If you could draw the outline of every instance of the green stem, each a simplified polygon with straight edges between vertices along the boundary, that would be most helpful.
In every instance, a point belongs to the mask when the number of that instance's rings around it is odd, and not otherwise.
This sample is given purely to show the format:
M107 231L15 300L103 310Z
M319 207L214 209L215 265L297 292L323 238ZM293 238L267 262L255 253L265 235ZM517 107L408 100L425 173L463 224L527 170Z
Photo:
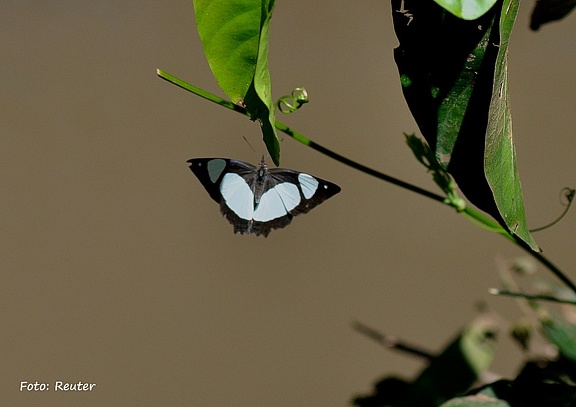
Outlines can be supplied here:
M222 106L235 111L244 115L249 116L245 108L241 106L235 104L227 100L221 98L213 94L203 90L178 78L171 75L157 68L157 75L161 78L183 89L191 92L214 103L218 104Z
M445 198L437 194L387 175L358 163L326 148L314 142L280 122L276 121L275 127L296 140L342 163L365 173L427 197L436 201L452 206ZM522 248L551 271L576 294L576 285L557 268L554 264L541 254L532 250L532 249L503 228L496 222L471 208L467 207L461 211L464 216L485 228L498 233ZM158 76L184 89L215 103L227 108L248 116L246 109L201 89L169 74L157 68Z
M547 268L559 279L576 294L576 286L558 267L539 252L534 251L526 245L520 239L516 239L516 243Z
M306 137L300 133L277 121L275 127L279 130L290 136L296 140L327 156L332 158L342 163L367 174L401 187L420 194L429 198L443 203L446 199L440 195L434 193L411 184L385 174L363 165L343 156L316 143Z

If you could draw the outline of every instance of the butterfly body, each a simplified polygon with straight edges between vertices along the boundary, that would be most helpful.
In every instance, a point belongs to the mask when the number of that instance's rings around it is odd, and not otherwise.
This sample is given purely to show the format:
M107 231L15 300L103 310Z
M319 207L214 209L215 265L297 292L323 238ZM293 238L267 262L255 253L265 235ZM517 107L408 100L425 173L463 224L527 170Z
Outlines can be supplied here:
M197 158L189 160L190 168L200 181L215 202L220 204L221 212L234 227L235 233L245 234L250 233L267 236L272 229L282 228L288 225L294 216L305 213L340 191L340 187L332 183L302 172L279 168L269 169L262 158L259 168L243 161L224 158Z

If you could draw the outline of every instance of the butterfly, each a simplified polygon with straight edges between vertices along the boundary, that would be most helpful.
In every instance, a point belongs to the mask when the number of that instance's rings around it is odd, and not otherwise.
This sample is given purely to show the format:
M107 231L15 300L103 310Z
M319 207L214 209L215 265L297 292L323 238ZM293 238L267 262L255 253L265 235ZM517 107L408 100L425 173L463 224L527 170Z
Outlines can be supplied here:
M197 158L188 160L191 169L214 201L220 204L221 212L233 226L235 233L262 235L266 237L272 229L283 228L289 224L294 216L305 213L341 191L338 185L309 174L288 169L274 168L268 169L263 157L258 167L243 161L225 158Z

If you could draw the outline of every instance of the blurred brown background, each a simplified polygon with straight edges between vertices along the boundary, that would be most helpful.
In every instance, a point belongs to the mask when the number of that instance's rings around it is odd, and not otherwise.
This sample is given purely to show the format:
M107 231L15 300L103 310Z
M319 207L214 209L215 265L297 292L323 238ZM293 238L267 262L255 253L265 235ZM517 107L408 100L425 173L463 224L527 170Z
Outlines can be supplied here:
M354 319L437 351L475 314L474 304L481 299L510 319L519 314L511 299L488 297L487 288L498 285L495 258L516 258L523 253L503 239L475 227L447 207L356 172L284 136L282 164L339 183L342 193L268 238L236 235L186 165L187 158L223 155L257 163L263 150L258 125L157 78L156 67L220 95L204 58L195 28L192 1L4 1L0 15L1 167L0 399L5 406L346 406L355 394L368 391L373 381L385 374L415 375L421 367L418 361L385 350L351 329ZM396 42L387 1L315 1L278 1L272 26L271 67L275 99L297 86L305 86L312 100L302 111L279 119L324 145L372 167L427 188L437 190L404 143L402 132L418 131L402 98L392 54ZM523 3L511 42L510 72L515 138L529 221L536 228L559 215L559 191L574 184L576 56L574 17L545 26L537 34L528 30L531 2ZM547 255L574 278L574 215L573 211L558 226L535 235ZM494 370L506 375L514 374L522 353L503 339ZM53 392L54 381L97 383L89 393ZM49 392L19 392L20 381L49 383ZM246 136L258 151L252 152L241 136Z

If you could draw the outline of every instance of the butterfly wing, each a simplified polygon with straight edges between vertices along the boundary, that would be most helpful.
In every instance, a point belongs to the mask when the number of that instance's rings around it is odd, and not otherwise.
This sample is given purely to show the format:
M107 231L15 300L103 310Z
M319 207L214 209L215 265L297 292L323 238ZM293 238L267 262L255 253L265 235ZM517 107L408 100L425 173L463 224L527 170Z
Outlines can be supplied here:
M234 227L235 233L250 233L267 236L272 229L282 228L288 225L294 216L305 213L340 191L340 186L305 173L287 169L265 169L263 162L260 169L244 161L220 158L199 158L189 160L190 168L200 181L215 202L220 204L221 212Z
M260 204L255 208L252 229L252 233L261 234L267 236L272 229L278 229L287 226L294 216L306 213L327 199L340 192L340 187L328 181L297 171L286 169L270 169L268 175L266 189L260 200Z
M256 175L257 168L249 163L237 160L222 158L198 158L188 160L191 170L196 176L210 195L212 199L220 204L222 197L220 190L220 186L224 177L228 173L234 173L246 177L253 173L253 179Z
M249 163L237 160L222 158L198 158L189 160L191 170L196 176L214 201L220 204L221 212L234 227L235 233L250 233L250 228L254 207L253 193L250 188L256 177L257 168Z
M307 213L312 209L341 191L340 187L333 183L311 175L309 174L288 169L270 169L270 175L278 182L287 182L296 186L300 195L300 202L292 208L288 211L294 216Z

